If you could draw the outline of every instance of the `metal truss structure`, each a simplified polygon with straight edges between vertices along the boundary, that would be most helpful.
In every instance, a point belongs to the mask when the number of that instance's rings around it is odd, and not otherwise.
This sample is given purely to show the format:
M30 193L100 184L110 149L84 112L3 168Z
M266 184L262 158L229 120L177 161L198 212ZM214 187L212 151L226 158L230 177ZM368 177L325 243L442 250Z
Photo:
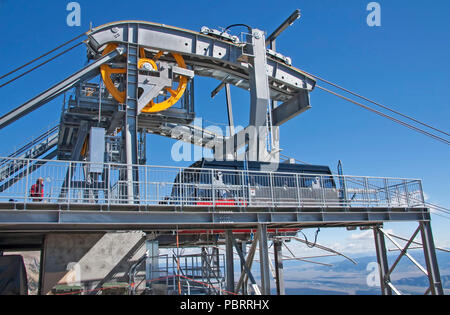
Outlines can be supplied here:
M160 275L160 257L156 254L159 247L189 246L206 247L224 245L226 249L225 260L206 249L198 256L175 255L177 265L181 259L191 259L192 264L176 271L192 278L202 278L209 286L208 294L220 293L224 282L228 293L270 294L270 265L268 241L274 240L275 274L278 295L284 293L282 248L286 238L305 228L330 227L374 227L383 294L399 293L389 279L399 259L405 256L414 261L407 251L417 233L421 232L427 267L421 269L430 279L430 294L443 294L430 225L430 213L425 204L420 180L334 175L300 174L243 170L235 171L219 169L185 169L146 165L146 134L154 134L213 149L216 160L236 160L241 149L247 161L280 163L279 126L311 108L309 96L317 84L314 78L292 66L292 60L276 51L276 37L301 15L298 10L269 37L260 29L249 27L242 38L206 27L199 32L143 21L123 21L100 26L86 33L88 65L0 118L0 130L63 94L64 104L59 125L49 130L0 162L0 249L41 247L45 234L58 232L146 231L147 254L129 271L130 279L134 278L139 267L145 266L147 282ZM213 98L222 88L226 90L230 136L220 136L195 126L194 81L198 76L219 80L219 85L212 93ZM419 228L392 267L388 267L384 236L398 245L382 228L383 223L420 221ZM230 85L250 92L249 125L242 131L234 132ZM46 193L38 198L29 195L29 187L39 178L46 180ZM258 246L261 271L260 287L251 271ZM234 278L234 250L238 253L242 273L237 283ZM224 260L225 270L215 264ZM174 231L185 233L175 237Z
M391 295L394 293L397 295L403 295L395 286L391 280L391 277L401 259L406 256L429 280L429 286L424 294L440 295L444 295L443 287L441 281L440 274L436 257L434 253L436 250L432 236L432 232L430 222L422 221L404 247L403 247L395 240L395 236L391 235L380 226L373 227L381 282L381 286L383 295ZM408 252L416 237L420 232L422 240L422 246L426 263L426 267L424 267L415 259ZM393 264L389 267L386 251L385 238L389 239L392 244L401 252Z

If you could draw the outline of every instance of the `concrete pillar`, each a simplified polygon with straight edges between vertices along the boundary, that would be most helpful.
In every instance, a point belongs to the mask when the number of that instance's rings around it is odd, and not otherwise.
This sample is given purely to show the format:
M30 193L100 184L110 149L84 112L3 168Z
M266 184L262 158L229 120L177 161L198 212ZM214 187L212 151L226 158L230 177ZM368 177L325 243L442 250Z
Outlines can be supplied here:
M99 289L104 283L111 282L128 282L128 277L127 272L131 265L146 253L143 245L145 240L143 233L139 232L129 232L127 233L93 233L89 234L85 233L81 234L48 234L45 239L43 252L42 271L42 286L41 290L42 294L49 294L56 285L80 285L85 291ZM93 295L97 292L93 290Z

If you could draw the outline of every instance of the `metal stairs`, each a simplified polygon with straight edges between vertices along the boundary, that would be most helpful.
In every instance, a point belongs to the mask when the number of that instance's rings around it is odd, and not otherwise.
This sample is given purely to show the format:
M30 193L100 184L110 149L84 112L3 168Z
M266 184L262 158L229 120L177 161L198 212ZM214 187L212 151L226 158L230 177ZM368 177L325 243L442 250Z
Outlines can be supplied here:
M29 161L34 159L48 160L52 159L56 156L57 150L55 149L58 143L59 129L59 125L55 126L56 127L51 128L29 142L5 158L0 158L0 192L2 192L21 179L28 173L34 171L44 164L41 162L37 164Z

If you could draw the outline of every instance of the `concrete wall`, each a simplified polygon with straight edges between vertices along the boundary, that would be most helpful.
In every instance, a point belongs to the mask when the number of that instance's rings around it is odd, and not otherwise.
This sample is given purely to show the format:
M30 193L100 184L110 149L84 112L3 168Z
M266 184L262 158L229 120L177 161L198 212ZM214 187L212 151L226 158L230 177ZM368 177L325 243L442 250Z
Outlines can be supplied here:
M87 234L48 234L45 238L42 281L42 294L49 294L54 286L59 285L80 285L86 290L94 290L101 287L103 283L114 281L128 281L127 271L133 263L145 254L145 238L143 232L127 232L125 233Z

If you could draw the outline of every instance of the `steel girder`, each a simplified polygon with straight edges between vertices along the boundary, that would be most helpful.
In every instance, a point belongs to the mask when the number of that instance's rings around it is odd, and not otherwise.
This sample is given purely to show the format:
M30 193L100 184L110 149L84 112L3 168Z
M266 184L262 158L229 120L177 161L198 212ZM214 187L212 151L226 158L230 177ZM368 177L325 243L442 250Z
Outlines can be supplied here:
M135 206L121 205L114 210L112 205L109 212L106 204L101 212L99 208L85 207L81 204L79 208L71 206L70 210L61 210L65 205L58 205L54 208L44 204L27 204L27 210L22 210L24 205L9 203L1 206L0 217L0 231L98 231L121 230L150 230L154 229L163 230L168 230L180 228L193 229L211 228L215 229L246 228L253 228L261 224L265 224L271 227L322 227L369 226L379 225L385 222L428 221L430 216L428 211L400 212L387 212L381 211L373 212L363 209L353 213L343 212L324 212L319 209L311 212L284 212L267 212L267 209L255 209L251 212L229 212L229 209L217 209L213 212L184 208L182 213L166 207L152 207L153 211L149 211L150 207L139 212ZM42 207L39 211L37 206ZM34 205L35 209L31 210Z
M245 51L245 43L236 43L230 42L197 32L155 23L140 21L122 21L99 26L87 34L88 38L87 45L96 58L109 43L122 43L126 44L130 42L149 49L174 52L182 55L187 65L193 67L196 75L212 77L221 81L246 89L250 89L249 66L249 57L254 57ZM310 91L314 89L316 82L313 78L300 70L272 58L268 54L267 61L267 71L269 79L270 93L273 100L285 102L301 91L305 90Z
M419 221L419 226L406 243L406 245L402 246L394 240L394 236L385 231L381 226L374 227L375 244L379 266L381 290L383 295L392 295L393 291L397 295L402 295L402 292L391 282L391 276L394 271L403 257L407 257L429 280L429 286L424 295L431 293L433 295L444 295L436 254L436 250L432 234L430 220L426 221ZM426 267L423 267L417 260L412 257L408 251L419 233L421 234ZM386 252L385 237L390 240L393 245L401 252L393 264L389 266Z

